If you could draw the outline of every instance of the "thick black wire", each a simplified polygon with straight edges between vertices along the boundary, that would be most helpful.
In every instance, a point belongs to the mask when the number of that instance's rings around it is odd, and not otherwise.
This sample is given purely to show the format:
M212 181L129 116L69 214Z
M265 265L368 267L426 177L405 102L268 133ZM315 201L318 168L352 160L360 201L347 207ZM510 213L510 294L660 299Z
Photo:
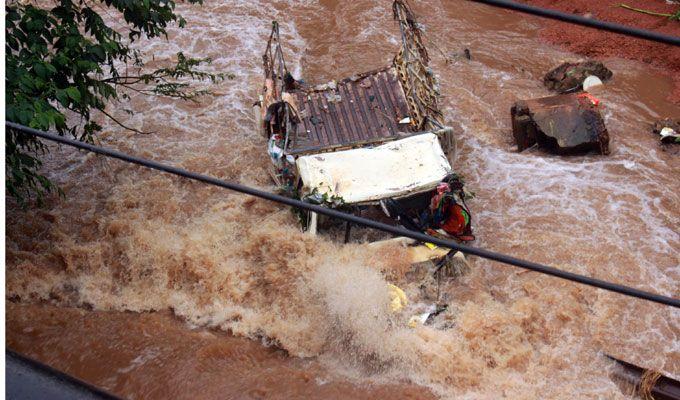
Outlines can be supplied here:
M54 368L35 359L26 356L8 348L5 351L7 359L14 359L13 361L27 365L31 368L31 374L38 378L42 378L41 380L46 385L53 385L61 390L58 392L66 398L70 394L65 389L70 386L77 388L80 395L75 398L95 398L105 400L121 400L123 399L87 382L76 377ZM14 384L18 389L22 382L7 382L8 386ZM5 365L8 370L12 368L8 360ZM11 390L6 389L8 393ZM9 371L5 373L9 375Z
M216 178L134 156L117 151L78 141L54 134L41 131L11 122L6 122L7 127L45 139L150 168L250 195L346 221L423 242L429 242L439 246L463 252L507 264L618 293L674 307L680 308L680 300L618 284L561 270L556 268L520 259L507 255L483 249L466 246L455 242L360 217L317 205L311 204L295 199L271 193L236 183L221 180Z
M482 3L493 6L512 10L547 18L553 19L621 34L652 41L659 42L676 46L680 46L680 37L672 36L619 24L603 21L554 10L527 5L508 0L470 0L472 1Z

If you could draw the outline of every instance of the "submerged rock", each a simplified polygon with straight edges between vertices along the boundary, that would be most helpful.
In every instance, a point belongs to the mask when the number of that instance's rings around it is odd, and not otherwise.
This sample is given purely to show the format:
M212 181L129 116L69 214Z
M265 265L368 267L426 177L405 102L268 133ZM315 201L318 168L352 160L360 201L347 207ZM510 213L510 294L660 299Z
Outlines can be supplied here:
M612 71L607 68L600 62L592 60L578 63L574 63L566 62L547 73L544 78L544 84L549 90L553 90L562 93L568 93L580 90L585 79L590 76L595 76L603 82L610 79L613 75Z
M513 135L520 151L530 147L537 143L542 147L558 154L571 154L592 151L596 151L602 154L609 154L609 135L599 110L599 101L588 93L560 95L536 99L519 101L514 104L511 110L513 131Z

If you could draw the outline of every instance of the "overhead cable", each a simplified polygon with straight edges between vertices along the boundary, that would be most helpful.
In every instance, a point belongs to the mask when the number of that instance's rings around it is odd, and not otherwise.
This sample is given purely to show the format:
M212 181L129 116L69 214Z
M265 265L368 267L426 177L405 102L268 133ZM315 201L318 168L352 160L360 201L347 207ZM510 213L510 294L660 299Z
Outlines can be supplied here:
M127 154L114 150L79 141L55 134L42 131L11 122L6 122L6 126L12 129L41 138L142 166L212 185L313 212L333 218L397 235L428 243L510 265L617 293L674 307L680 309L680 299L670 297L570 272L485 249L463 245L451 240L444 239L350 214L333 209L272 193L240 184L193 172L169 165Z

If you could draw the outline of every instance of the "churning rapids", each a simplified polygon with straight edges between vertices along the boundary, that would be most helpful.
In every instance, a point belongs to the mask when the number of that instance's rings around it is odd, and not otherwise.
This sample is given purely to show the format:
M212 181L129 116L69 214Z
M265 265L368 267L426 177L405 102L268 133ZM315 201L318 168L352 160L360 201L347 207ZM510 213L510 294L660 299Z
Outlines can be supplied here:
M402 397L564 399L629 397L609 376L615 366L602 355L608 353L680 377L680 311L474 258L470 274L442 286L449 308L433 326L407 327L408 318L431 301L422 277L409 270L398 247L374 255L364 243L343 244L302 234L289 208L65 148L54 147L43 168L65 191L65 199L51 198L45 208L26 211L7 205L7 345L128 398L347 398ZM618 59L605 59L615 78L598 91L611 137L611 156L555 157L535 149L517 154L510 133L510 106L515 100L549 95L540 83L543 74L563 60L579 58L537 41L536 19L463 1L423 1L413 5L430 38L446 53L471 49L472 59L446 63L431 45L432 67L439 75L446 119L458 132L458 156L451 162L477 196L469 204L474 214L476 245L579 273L677 297L680 293L680 158L662 150L646 124L658 118L680 115L680 107L666 101L671 81L642 64ZM127 107L138 111L132 118L114 106L110 111L133 126L156 134L137 136L109 123L99 139L103 145L224 179L272 190L264 141L254 127L251 106L262 83L261 57L272 20L280 21L287 62L296 77L322 82L388 64L400 44L389 1L220 1L178 7L189 23L185 30L172 30L168 41L145 43L141 49L158 64L171 59L177 51L214 60L210 70L235 74L197 104L134 96ZM402 286L411 300L406 313L390 314L386 281Z

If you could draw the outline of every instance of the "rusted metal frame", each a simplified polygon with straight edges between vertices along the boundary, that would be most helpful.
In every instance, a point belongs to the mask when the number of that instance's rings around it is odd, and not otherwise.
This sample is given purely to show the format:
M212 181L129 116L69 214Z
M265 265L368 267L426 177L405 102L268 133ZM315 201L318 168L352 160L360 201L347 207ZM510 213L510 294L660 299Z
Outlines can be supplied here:
M280 41L279 26L275 20L272 24L272 28L263 57L263 61L265 72L265 78L269 78L272 79L274 92L273 97L276 101L280 101L283 92L284 86L283 78L287 70Z
M394 9L399 25L402 38L402 47L401 56L404 72L408 81L408 89L415 103L417 89L414 80L414 74L409 71L408 63L411 62L412 50L409 45L408 40L409 36L408 32L408 28L406 20L406 16L401 15L405 12L402 4L398 2L394 2ZM419 104L415 104L418 110L413 110L417 113L423 113ZM421 115L415 115L411 118L421 119ZM422 121L417 121L419 126Z
M263 62L264 66L265 78L269 78L273 70L273 58L271 49L272 45L272 41L274 33L274 29L273 27L271 33L270 31L270 36L267 42L267 46L263 55Z
M274 86L276 98L281 100L284 90L284 76L286 72L285 65L283 61L283 54L279 44L277 42L276 55L280 60L278 63L278 76L274 79L275 84ZM277 81L279 84L277 87Z
M289 141L292 128L291 120L290 115L290 105L286 103L284 103L284 107L285 109L284 113L285 117L285 134L283 146L282 151L284 155L288 147L288 143ZM295 132L293 132L294 136Z
M371 75L368 79L370 79L372 92L374 93L374 98L377 99L378 103L379 110L382 118L386 120L387 130L387 136L395 135L396 131L396 125L387 113L387 109L383 100L383 95L376 81L375 75Z
M425 121L426 117L430 116L428 110L436 113L437 114L441 114L438 109L433 107L430 103L434 103L436 107L436 99L434 99L432 95L428 93L423 93L428 97L425 99L423 98L417 89L415 91L415 96L418 101L418 105L420 110L423 115L423 121L421 121L421 126ZM415 74L415 79L419 80L423 86L426 86L426 82L422 78Z
M415 18L406 0L396 0L393 7L394 17L398 22L402 36L402 49L395 59L394 65L401 69L406 80L404 89L408 92L409 104L415 114L412 118L417 125L422 128L426 122L426 116L435 119L444 117L438 109L438 100L435 88L435 79L428 70L427 65L429 61L429 56L423 42L421 29L416 25Z
M426 101L421 97L420 92L424 83L418 74L423 69L419 61L415 60L413 62L420 71L416 71L408 67L408 63L412 61L406 61L406 68L410 82L411 94L414 99L419 111L421 120L419 122L419 126L422 127L423 121L427 115L427 111L425 108Z
M406 0L395 0L393 4L393 12L397 20L408 28L414 38L414 42L418 45L419 55L425 64L429 63L429 56L426 49L422 44L421 31L419 27L417 27L417 19L410 6Z
M405 92L408 92L406 96L409 107L413 115L411 116L417 127L420 127L425 114L421 104L421 100L418 95L416 85L414 81L414 73L410 71L407 65L410 61L404 58L402 51L402 59L404 74L407 80L406 84L404 88Z

